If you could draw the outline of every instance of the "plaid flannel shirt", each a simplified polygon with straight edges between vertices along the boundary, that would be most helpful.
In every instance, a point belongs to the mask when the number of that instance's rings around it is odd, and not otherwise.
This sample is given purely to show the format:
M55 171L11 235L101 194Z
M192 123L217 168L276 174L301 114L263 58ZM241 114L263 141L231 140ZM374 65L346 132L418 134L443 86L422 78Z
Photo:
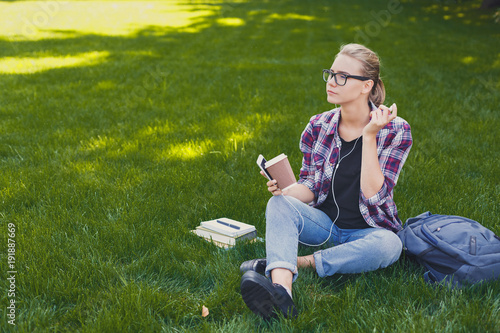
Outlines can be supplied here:
M397 117L377 133L377 150L380 166L385 179L382 188L372 197L366 199L360 188L359 204L360 212L369 226L385 228L395 232L400 231L402 223L398 216L397 209L393 197L393 188L396 184L399 174L411 148L412 140L410 126L404 119ZM315 207L324 202L330 189L333 171L339 158L341 143L337 128L340 116L340 107L317 115L313 116L303 132L301 137L300 148L303 154L303 160L298 183L305 185L315 194L315 200L310 204ZM371 103L372 110L376 107Z

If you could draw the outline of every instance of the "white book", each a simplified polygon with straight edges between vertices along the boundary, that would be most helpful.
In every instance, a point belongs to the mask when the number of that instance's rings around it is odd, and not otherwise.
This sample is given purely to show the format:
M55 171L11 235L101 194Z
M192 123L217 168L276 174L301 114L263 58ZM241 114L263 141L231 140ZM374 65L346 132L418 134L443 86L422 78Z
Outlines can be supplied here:
M237 237L248 233L256 230L255 226L234 220L227 218L218 218L218 219L207 221L201 222L201 226L205 228L227 236L233 237Z
M232 237L228 236L212 231L201 226L199 226L194 230L192 230L193 233L210 241L210 240L216 242L226 245L234 246L238 242L246 240L250 240L256 238L256 230L250 232L245 234L238 237Z

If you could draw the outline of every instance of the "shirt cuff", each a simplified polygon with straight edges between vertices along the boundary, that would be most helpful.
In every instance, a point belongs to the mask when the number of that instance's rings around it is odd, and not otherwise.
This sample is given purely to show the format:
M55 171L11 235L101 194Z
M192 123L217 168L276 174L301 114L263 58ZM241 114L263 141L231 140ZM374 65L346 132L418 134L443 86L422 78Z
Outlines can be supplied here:
M381 188L376 194L369 198L365 197L362 191L361 192L361 197L366 206L379 206L386 202L387 196L387 186L386 182L384 182Z
M314 193L314 182L311 180L304 178L300 178L297 183L305 185L307 187Z

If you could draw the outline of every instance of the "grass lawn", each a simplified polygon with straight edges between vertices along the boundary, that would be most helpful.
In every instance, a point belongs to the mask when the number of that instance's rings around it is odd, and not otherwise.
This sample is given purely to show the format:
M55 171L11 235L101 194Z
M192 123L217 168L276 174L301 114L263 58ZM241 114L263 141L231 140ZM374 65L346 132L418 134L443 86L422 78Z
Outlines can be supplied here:
M493 20L494 11L479 11L480 1L387 0L315 1L107 1L0 1L0 243L1 331L38 332L260 332L498 332L500 325L500 281L458 291L425 285L422 268L403 258L389 268L369 273L319 278L314 271L303 270L294 286L294 298L301 315L293 321L279 319L266 324L247 309L239 294L240 262L265 255L265 243L247 244L225 251L189 234L201 221L224 216L256 225L260 238L265 236L264 212L269 193L254 161L260 153L269 158L286 152L297 174L302 160L297 142L310 116L333 108L327 102L320 70L329 67L341 44L358 41L377 51L383 62L382 74L387 88L386 104L398 103L398 114L411 124L414 144L394 192L401 220L426 212L468 216L500 234L499 106L500 102L500 25ZM8 239L15 239L15 261L8 263ZM15 301L15 326L8 323L9 303ZM210 310L209 316L201 317L202 305ZM16 270L14 287L7 278ZM316 250L301 248L303 255Z

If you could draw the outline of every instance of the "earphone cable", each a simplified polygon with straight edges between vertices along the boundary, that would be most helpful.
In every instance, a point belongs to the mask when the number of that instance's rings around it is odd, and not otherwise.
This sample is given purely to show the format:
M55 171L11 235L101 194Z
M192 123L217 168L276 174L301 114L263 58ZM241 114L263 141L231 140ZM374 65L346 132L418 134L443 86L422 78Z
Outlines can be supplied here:
M337 214L330 228L329 234L325 241L319 244L313 245L315 244L309 244L305 242L299 240L299 244L300 243L307 246L320 246L326 243L330 238L333 230L333 226L334 226L340 214L339 210L340 210L337 202L335 197L334 188L334 181L337 170L339 166L343 159L350 155L354 150L358 142L361 137L358 137L355 142L352 149L338 161L335 167L334 172L332 176L332 195L335 205L337 209ZM304 226L304 219L302 215L298 209L287 199L285 195L281 194L285 199L295 210L300 217L302 221L302 227L298 234L300 236L303 230ZM332 151L331 153L333 153L333 149Z

